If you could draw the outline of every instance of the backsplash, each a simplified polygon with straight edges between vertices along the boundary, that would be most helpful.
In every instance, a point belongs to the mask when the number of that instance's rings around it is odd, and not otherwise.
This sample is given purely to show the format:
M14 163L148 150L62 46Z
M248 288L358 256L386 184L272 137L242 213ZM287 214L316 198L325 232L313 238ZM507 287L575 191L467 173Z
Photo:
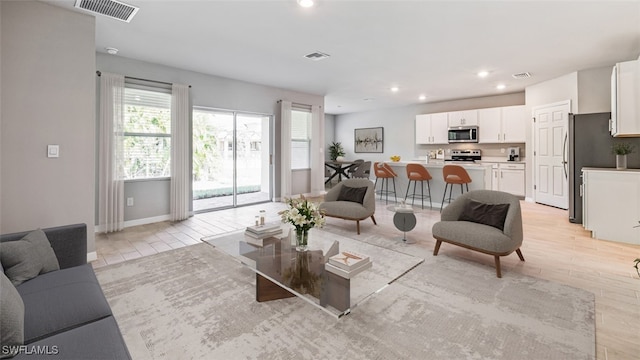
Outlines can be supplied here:
M424 158L430 151L434 151L440 149L445 149L445 157L450 157L450 150L465 150L478 149L482 150L482 158L507 158L507 148L516 146L520 147L520 161L524 161L526 153L526 144L522 143L510 144L490 144L468 143L462 143L458 144L427 145L416 145L415 158Z

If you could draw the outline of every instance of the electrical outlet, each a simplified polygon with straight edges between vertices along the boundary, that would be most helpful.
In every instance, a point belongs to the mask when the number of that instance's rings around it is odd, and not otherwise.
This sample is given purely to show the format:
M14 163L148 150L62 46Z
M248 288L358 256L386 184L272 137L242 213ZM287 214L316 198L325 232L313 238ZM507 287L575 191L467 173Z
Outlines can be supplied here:
M132 197L128 197L127 200L127 206L129 207L134 206L134 198Z
M502 154L505 154L506 153L506 149L505 148L501 148L500 150Z

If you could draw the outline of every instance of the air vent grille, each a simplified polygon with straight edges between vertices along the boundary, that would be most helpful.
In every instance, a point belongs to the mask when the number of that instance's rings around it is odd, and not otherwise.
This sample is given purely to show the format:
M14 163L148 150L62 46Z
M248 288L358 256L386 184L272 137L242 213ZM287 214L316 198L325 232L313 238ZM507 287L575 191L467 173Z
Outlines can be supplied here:
M512 77L516 79L521 79L530 78L532 75L528 72L525 72L521 73L513 74Z
M126 22L130 22L139 9L139 8L114 0L76 0L75 7L81 9L97 14L103 15L108 17Z
M306 58L311 60L316 61L322 60L328 58L330 55L320 52L314 52L303 56Z

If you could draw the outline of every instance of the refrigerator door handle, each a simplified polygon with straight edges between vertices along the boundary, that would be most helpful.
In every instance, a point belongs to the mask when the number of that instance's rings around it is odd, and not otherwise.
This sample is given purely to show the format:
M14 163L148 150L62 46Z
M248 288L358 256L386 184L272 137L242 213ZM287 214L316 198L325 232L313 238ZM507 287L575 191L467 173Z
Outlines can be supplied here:
M567 152L566 154L567 149L568 133L566 133L563 145L563 160L562 162L565 175L565 178L568 179L567 164L568 164L567 159Z

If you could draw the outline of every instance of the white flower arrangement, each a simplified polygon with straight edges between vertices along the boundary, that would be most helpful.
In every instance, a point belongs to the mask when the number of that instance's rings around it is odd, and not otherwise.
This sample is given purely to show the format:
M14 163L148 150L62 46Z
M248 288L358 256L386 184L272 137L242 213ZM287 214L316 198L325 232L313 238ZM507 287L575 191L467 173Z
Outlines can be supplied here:
M312 228L316 227L320 228L324 226L325 222L324 213L320 211L317 204L309 201L303 196L298 199L284 199L288 206L288 209L279 212L283 223L291 223L296 229L296 231L307 231Z

